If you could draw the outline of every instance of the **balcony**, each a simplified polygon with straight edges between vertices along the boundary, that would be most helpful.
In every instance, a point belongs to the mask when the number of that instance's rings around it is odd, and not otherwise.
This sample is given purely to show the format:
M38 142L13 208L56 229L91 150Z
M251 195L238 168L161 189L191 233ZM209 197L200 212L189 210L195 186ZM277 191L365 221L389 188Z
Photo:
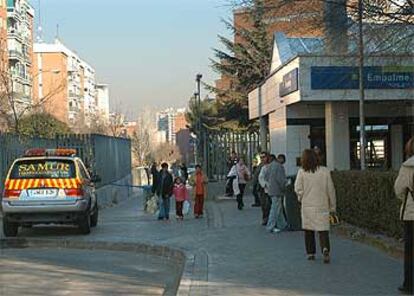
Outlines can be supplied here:
M8 7L7 10L7 16L8 18L12 18L20 21L22 20L21 13L21 11L16 9L12 7Z
M14 50L10 50L8 51L9 55L9 59L11 60L15 60L22 61L23 59L23 55L20 51Z
M10 28L12 29L9 29L7 33L7 37L10 39L16 39L19 43L23 43L23 37L21 33L16 29L14 28Z

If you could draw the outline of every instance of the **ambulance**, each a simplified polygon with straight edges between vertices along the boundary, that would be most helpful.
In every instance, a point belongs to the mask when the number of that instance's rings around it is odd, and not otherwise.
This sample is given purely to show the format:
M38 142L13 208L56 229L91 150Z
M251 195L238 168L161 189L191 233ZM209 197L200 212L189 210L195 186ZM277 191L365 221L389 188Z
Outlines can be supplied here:
M96 227L98 220L98 203L94 185L100 181L100 177L96 176L91 177L82 160L76 156L76 150L70 149L28 149L23 157L15 160L9 170L5 181L1 204L3 215L3 232L6 237L17 237L19 227L30 227L37 224L67 224L76 225L83 234L89 234L92 227Z

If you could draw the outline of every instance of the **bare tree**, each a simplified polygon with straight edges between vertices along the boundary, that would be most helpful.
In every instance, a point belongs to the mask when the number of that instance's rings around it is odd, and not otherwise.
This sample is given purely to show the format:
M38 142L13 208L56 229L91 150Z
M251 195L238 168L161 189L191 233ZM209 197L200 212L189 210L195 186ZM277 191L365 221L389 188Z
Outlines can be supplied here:
M167 142L168 143L163 143L158 145L154 150L152 154L153 159L158 163L165 162L169 163L173 163L177 161L180 161L182 157L180 153L179 149L177 146Z
M50 100L54 98L54 96L64 90L67 82L63 80L57 83L55 87L42 97L34 101L33 96L29 95L29 100L22 99L21 95L16 92L15 82L9 70L4 68L0 72L0 120L5 122L7 129L17 134L20 134L20 122L23 117L29 113L41 109Z
M157 132L155 122L156 117L154 112L151 108L145 107L141 110L138 116L136 129L133 134L132 139L132 146L133 154L135 161L138 166L145 166L150 164L153 160L153 153L156 146L154 134Z

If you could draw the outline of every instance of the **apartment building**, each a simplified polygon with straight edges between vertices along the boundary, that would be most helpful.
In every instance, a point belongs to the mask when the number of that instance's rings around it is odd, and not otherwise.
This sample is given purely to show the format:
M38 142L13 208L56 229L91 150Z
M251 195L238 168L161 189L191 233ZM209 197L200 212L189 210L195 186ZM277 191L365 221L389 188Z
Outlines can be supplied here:
M96 80L96 76L95 69L84 61L81 61L81 65L83 72L83 82L82 87L83 87L82 91L83 97L83 111L85 119L86 124L89 125L95 119L95 115L98 114L97 97Z
M7 42L7 9L6 0L0 0L0 73L4 73L7 72L8 67L8 63Z
M12 85L15 96L17 102L24 104L32 104L32 89L33 69L32 65L33 59L33 31L34 9L27 0L7 0L7 37L8 61L9 69L12 81ZM5 27L4 19L1 26ZM1 5L4 6L4 0Z
M34 46L34 52L35 56L34 63L35 74L34 83L34 98L36 102L43 101L43 106L46 112L53 114L56 118L73 126L78 126L83 123L89 126L92 119L97 110L97 96L95 74L95 69L79 57L79 55L67 47L60 40L55 40L55 42L50 44L46 43L36 43Z

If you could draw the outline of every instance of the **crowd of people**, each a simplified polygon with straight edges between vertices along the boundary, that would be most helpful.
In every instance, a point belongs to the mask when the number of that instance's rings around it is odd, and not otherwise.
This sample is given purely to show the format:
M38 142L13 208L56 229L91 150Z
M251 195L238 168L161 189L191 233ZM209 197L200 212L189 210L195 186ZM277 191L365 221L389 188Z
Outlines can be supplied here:
M261 208L261 222L268 232L275 233L292 230L286 215L284 204L288 182L284 166L286 159L285 155L281 154L277 156L264 152L260 153L260 161L253 163L253 173L251 173L243 160L234 151L228 161L228 172L226 187L226 196L236 196L238 210L243 210L245 206L243 199L247 183L251 180L254 199L252 206ZM294 190L301 208L302 229L304 233L304 243L308 261L315 261L317 252L315 235L318 234L323 263L330 263L330 238L329 234L332 218L336 217L336 194L330 171L322 164L323 160L320 149L305 149L301 158L301 167L298 172L294 185ZM170 202L171 196L175 197L177 219L183 220L183 204L189 200L189 193L186 185L187 181L193 188L195 218L203 218L204 200L207 194L207 178L203 172L201 166L197 165L195 174L188 180L188 173L186 167L182 165L176 173L175 180L168 169L168 163L163 163L159 172L155 164L151 167L153 182L152 190L159 198L159 220L169 220ZM414 290L414 175L414 137L407 142L405 149L407 160L403 163L395 183L395 192L398 198L402 200L401 213L401 219L404 225L404 242L405 246L404 269L404 284L398 289L407 294L413 294Z
M284 154L275 155L264 152L260 153L260 162L253 163L253 174L251 175L243 160L233 152L229 161L229 173L227 177L226 196L236 196L238 210L244 209L243 197L247 183L251 178L254 200L253 207L261 207L262 224L269 233L276 233L293 230L287 218L284 204L288 182L284 166L286 159ZM328 169L322 166L320 152L315 149L308 149L303 152L302 159L302 167L299 171L295 184L295 190L302 208L302 224L305 234L305 245L309 260L315 260L316 255L315 232L319 233L320 242L324 263L330 263L330 244L329 239L330 217L336 213L336 199L334 186Z
M180 166L173 166L170 171L168 163L161 163L161 170L158 170L156 163L153 163L150 170L152 178L152 193L158 197L158 220L169 220L171 199L175 198L176 220L184 220L184 209L186 204L190 206L190 196L187 184L193 187L194 207L193 212L196 219L202 218L204 214L204 200L207 194L207 186L208 180L204 173L200 165L196 165L194 174L189 178L188 168L183 164Z

